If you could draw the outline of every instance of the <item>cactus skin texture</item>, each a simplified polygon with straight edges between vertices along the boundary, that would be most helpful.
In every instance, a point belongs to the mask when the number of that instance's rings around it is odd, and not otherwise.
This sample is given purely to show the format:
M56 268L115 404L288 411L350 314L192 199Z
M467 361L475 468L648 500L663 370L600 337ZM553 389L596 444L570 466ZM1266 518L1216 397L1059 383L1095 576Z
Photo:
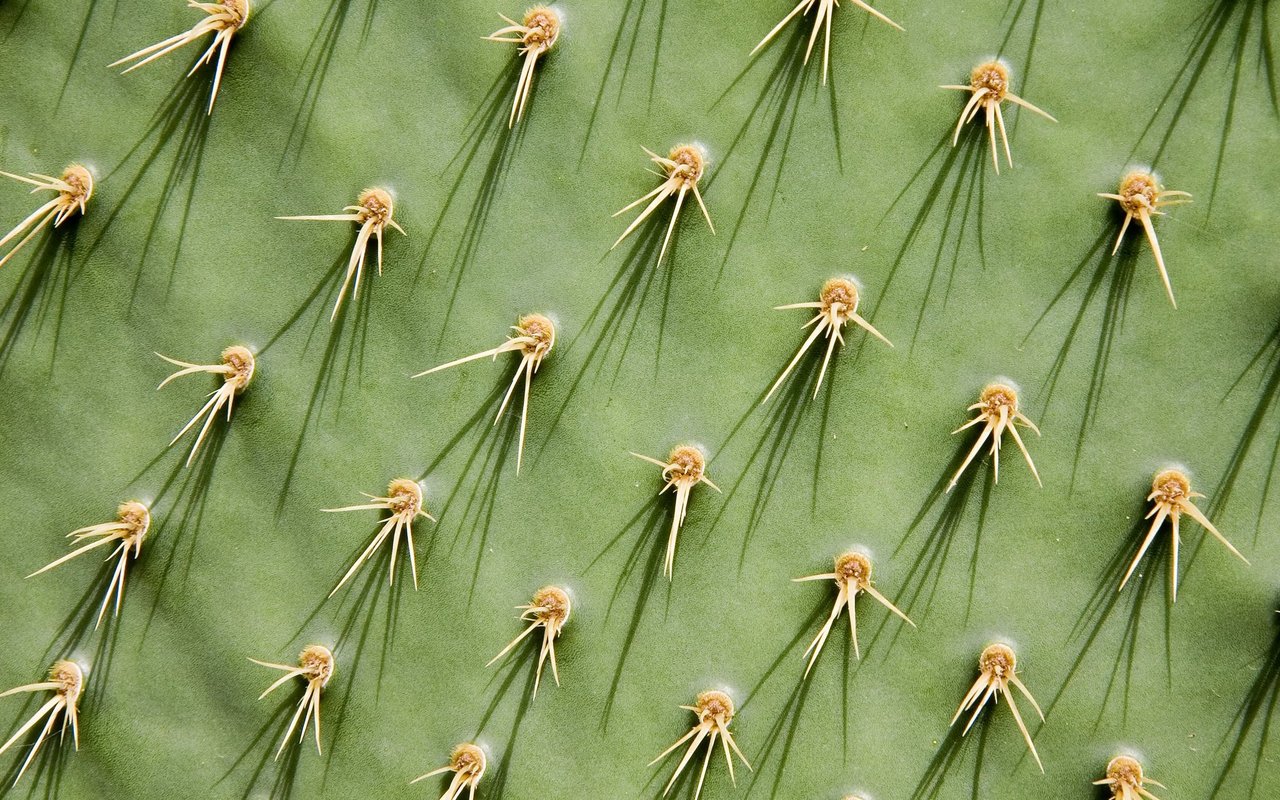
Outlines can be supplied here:
M10 797L42 792L56 773L58 798L440 797L449 776L408 782L444 764L458 742L479 742L489 759L477 799L658 797L675 764L645 765L692 724L679 705L714 687L734 698L733 736L755 772L713 756L700 798L1085 798L1112 755L1132 752L1165 786L1161 799L1280 797L1280 740L1259 745L1265 711L1275 705L1278 487L1264 497L1276 437L1280 128L1264 69L1260 5L1279 31L1276 3L1164 0L1147 3L875 0L902 33L846 3L834 14L828 84L818 53L802 64L814 15L797 17L753 58L750 51L794 5L793 0L561 0L558 44L540 57L522 119L507 128L520 67L517 48L481 39L532 4L393 0L259 1L231 45L213 114L208 70L185 78L199 44L123 76L108 63L199 21L181 0L33 0L0 4L0 169L23 175L85 164L97 179L88 209L30 241L0 273L0 687L29 683L61 657L85 664L79 752L48 742ZM93 630L105 567L89 557L28 581L23 577L68 552L64 532L107 519L122 498L147 502L154 520L119 614ZM380 511L324 514L397 477L419 480L436 523L415 525L419 591L402 557L393 586L383 552L327 601L325 596L378 530ZM775 312L844 274L866 289L858 312L894 341L892 349L849 327L815 398L816 347L763 406L759 402L803 341L801 312ZM1224 550L1196 525L1184 525L1177 605L1168 605L1168 531L1158 537L1121 594L1115 591L1141 540L1152 474L1178 464L1206 497L1197 503L1253 567ZM988 708L963 740L947 726L985 645L1008 641L1048 720L1021 708L1047 772L1042 777L1006 708ZM985 447L949 493L943 492L973 439L951 435L984 385L1008 379L1044 436L1027 440L1043 489L1006 436L998 486ZM495 345L530 310L555 319L558 345L532 381L522 468L516 474L519 393L495 426L514 355L410 381L410 374ZM842 618L805 682L803 650L832 608L829 584L791 584L850 549L870 555L878 584L919 630L861 598L859 662ZM706 149L702 195L716 232L687 201L660 265L667 206L609 251L629 220L609 215L659 185L643 155L691 142ZM231 343L252 349L258 373L183 468L191 443L164 447L218 381L197 375L155 392L170 367L152 353L209 360ZM984 126L971 123L950 146L965 95L940 90L996 56L1008 62L1013 90L1055 115L1058 125L1004 104L1014 162L995 173ZM310 739L271 760L304 687L298 679L258 702L267 674L247 657L285 662L313 642L333 648L337 669L325 690L321 757ZM386 187L406 236L385 235L381 276L371 248L359 292L330 320L358 227L276 221L275 216L338 212L368 187ZM1131 169L1154 169L1163 185L1195 196L1154 221L1179 306L1171 307L1145 236L1132 231L1111 257L1123 214L1105 194ZM671 582L661 572L673 501L632 451L663 457L676 442L700 445L718 488L692 492ZM556 643L560 688L546 675L532 702L538 637L484 669L520 629L513 610L546 584L571 591L574 617ZM0 224L5 232L43 202L10 180L0 184Z

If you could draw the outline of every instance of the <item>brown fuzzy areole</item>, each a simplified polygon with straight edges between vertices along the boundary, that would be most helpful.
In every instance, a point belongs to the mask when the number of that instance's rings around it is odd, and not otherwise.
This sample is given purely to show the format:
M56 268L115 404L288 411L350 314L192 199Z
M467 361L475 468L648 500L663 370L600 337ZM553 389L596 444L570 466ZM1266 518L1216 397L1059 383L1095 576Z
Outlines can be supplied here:
M299 658L299 664L308 680L317 681L322 688L327 685L335 672L335 660L331 651L326 646L313 644L306 647L301 651Z
M1117 756L1108 764L1106 772L1108 778L1113 779L1118 783L1127 784L1134 787L1140 786L1143 782L1143 770L1141 764L1134 758L1127 756Z
M331 592L330 596L335 595L378 550L390 540L391 556L388 562L388 582L393 586L398 562L398 553L402 542L409 558L415 590L418 586L415 546L413 536L413 524L419 516L436 521L425 509L422 487L414 480L409 478L396 478L389 482L385 496L365 495L367 502L335 508L321 509L328 513L361 512L372 510L384 510L390 513L382 519L378 532L369 544L355 560Z
M138 556L149 531L151 515L147 505L136 501L126 501L117 506L117 517L116 521L83 527L66 534L72 540L73 550L26 577L32 577L41 574L101 547L114 545L105 561L114 562L94 628L100 625L114 599L115 614L118 614L124 591L129 560Z
M1010 91L1009 68L999 60L979 64L971 71L968 84L944 85L939 88L966 92L969 96L956 124L952 138L952 147L958 144L960 134L965 125L982 115L990 147L992 163L996 173L1000 172L999 152L1002 148L1009 167L1013 164L1002 108L1005 101L1037 114L1053 122L1057 121L1052 115Z
M960 477L984 446L988 447L992 457L994 480L998 483L1000 444L1005 432L1010 435L1039 485L1043 485L1034 463L1018 430L1018 426L1024 426L1039 435L1039 428L1020 411L1018 392L1008 384L996 382L987 385L981 392L977 402L966 410L978 412L976 416L952 432L956 434L978 425L979 430L978 437L959 468L953 476L947 487L948 492L957 485Z
M706 475L706 457L699 447L686 444L677 446L671 450L666 461L632 452L631 455L660 468L664 485L659 494L674 489L674 511L668 538L663 570L665 576L672 580L678 535L686 515L692 490L700 483L704 483L717 492L721 491Z
M301 733L297 741L305 739L309 726L313 731L317 752L321 753L321 698L324 689L333 676L335 669L335 660L331 650L323 645L313 644L303 648L298 657L297 666L268 662L250 658L250 662L284 673L259 696L260 701L277 689L289 683L295 678L302 678L306 684L305 688L274 757L278 759L293 738L294 732L301 722Z
M870 559L862 553L851 552L843 554L837 558L835 565L835 572L838 582L850 583L859 586L869 583L872 569Z
M84 214L89 200L93 195L94 181L92 173L82 165L70 164L58 179L37 172L24 175L0 171L0 175L33 187L32 192L55 192L57 196L48 200L0 239L0 250L11 241L17 240L16 244L0 258L0 267L6 263L28 243L47 227L58 228L68 219L77 213Z
M685 144L674 147L669 154L669 159L677 165L668 169L668 176L674 179L692 184L696 184L702 178L705 168L705 158L700 148L694 145Z
M1011 415L1018 411L1018 395L1015 389L1005 384L995 383L985 386L979 398L985 413L998 413L1002 407L1007 408Z
M1140 762L1134 757L1127 755L1118 755L1109 762L1106 769L1106 777L1092 783L1096 786L1104 786L1109 789L1112 800L1159 800L1144 786L1149 783L1160 788L1166 788L1160 782L1146 776Z
M75 748L79 750L78 702L84 687L84 672L76 662L69 660L59 660L50 667L45 681L19 686L0 693L0 697L49 691L53 692L54 696L42 704L39 708L0 748L0 754L4 753L18 741L23 733L34 729L43 722L14 779L15 786L36 756L45 741L54 738L55 727L62 721L56 737L59 741L65 738L69 727Z
M550 7L540 6L527 11L521 24L499 13L500 18L508 25L483 38L490 41L517 45L519 57L523 60L508 122L509 129L521 119L531 93L534 73L538 59L553 47L558 39L561 27L559 15Z
M861 552L849 551L836 556L833 571L794 578L792 582L823 581L833 581L838 591L830 614L803 654L807 661L804 677L807 678L816 663L839 616L847 609L850 632L855 658L862 658L858 636L856 602L858 597L864 593L912 627L916 624L871 583L872 563L870 557Z
M681 144L672 148L666 158L646 148L642 148L652 163L661 168L662 183L651 191L614 213L615 218L637 207L643 208L613 244L614 249L632 233L668 199L674 199L674 206L658 256L657 263L662 264L671 241L682 208L688 195L692 194L713 235L715 228L699 187L706 168L706 155L697 144Z
M1232 545L1195 504L1194 500L1205 496L1193 491L1188 476L1179 469L1163 469L1153 477L1151 490L1146 499L1152 506L1145 518L1153 520L1119 586L1120 591L1125 587L1160 530L1168 523L1171 530L1171 543L1169 584L1172 601L1176 603L1178 584L1179 555L1181 540L1180 527L1183 515L1188 516L1248 565L1248 560Z
M224 68L233 38L238 31L247 23L250 13L250 0L221 0L217 2L198 2L188 0L188 5L203 12L206 16L189 30L137 51L114 62L109 66L116 67L131 62L135 62L122 71L127 73L203 38L209 34L214 34L211 43L199 58L187 76L194 74L197 68L209 64L214 64L214 78L207 113L211 114L220 88Z
M535 592L529 604L516 607L523 612L519 619L528 624L523 631L487 663L486 667L491 666L509 653L538 629L542 629L541 641L538 646L538 654L533 693L536 698L544 665L549 659L556 685L560 686L555 644L571 614L571 599L566 591L554 585L547 585Z
M965 696L951 721L954 726L964 712L971 710L968 721L962 730L962 736L968 733L982 711L989 703L997 707L1002 700L1011 713L1026 744L1042 773L1044 767L1015 699L1013 689L1017 690L1033 707L1043 723L1044 719L1043 711L1017 674L1015 654L1011 647L1002 643L994 643L983 649L978 661L979 676Z
M83 671L79 665L69 660L60 660L52 665L49 671L50 681L60 684L57 693L66 698L68 703L72 705L77 703L83 686L84 678Z
M464 743L458 745L451 754L450 763L452 769L461 772L467 772L484 771L486 764L486 757L483 750L475 744Z
M357 221L362 224L370 219L381 225L386 225L394 216L394 201L389 192L380 188L370 188L362 191L357 200L358 204L362 209L362 219Z
M1117 193L1099 193L1100 197L1116 201L1124 213L1124 218L1112 250L1113 255L1119 250L1129 226L1136 220L1146 236L1156 262L1161 280L1171 304L1176 309L1176 302L1160 244L1154 226L1154 217L1166 214L1161 209L1169 206L1192 202L1192 195L1187 191L1163 189L1154 173L1143 170L1134 170L1122 176Z
M709 690L699 694L695 702L696 712L701 722L714 722L727 726L735 716L735 708L732 700L728 694L717 690Z
M523 384L522 400L520 406L519 438L516 469L518 474L522 466L532 378L555 345L556 329L551 319L544 314L532 313L521 316L512 328L513 332L504 343L496 347L456 359L411 376L417 378L463 364L482 359L490 359L507 352L518 352L521 358L497 412L494 423L498 423L511 400L517 387Z
M998 61L993 61L978 65L972 71L970 77L970 84L974 92L985 88L994 102L1002 102L1008 93L1009 85L1009 72L1007 67Z
M822 306L822 311L829 314L834 312L847 319L856 311L860 300L859 294L856 284L846 278L832 278L823 285L820 295Z
M1156 207L1160 190L1158 182L1153 174L1143 171L1134 171L1125 175L1120 182L1118 193L1121 199L1117 201L1127 214L1137 215L1144 210L1150 210Z
M244 346L234 345L225 349L221 355L224 364L230 367L232 371L224 380L233 384L237 394L243 392L252 380L256 366L256 360L251 351Z
M979 668L981 672L988 673L998 678L1008 678L1016 673L1016 656L1013 650L1005 644L995 643L984 649L979 658Z
M92 196L94 188L94 180L91 172L85 167L79 164L71 164L63 172L61 179L72 190L59 193L65 202L83 207Z
M762 404L768 401L791 373L805 353L823 337L827 340L824 356L812 396L816 398L837 345L844 342L843 331L846 325L852 323L891 347L892 343L869 322L856 312L861 297L856 282L844 277L833 277L823 284L817 301L795 303L776 306L774 310L811 309L817 312L801 329L809 329L809 334L802 345L762 399Z
M410 781L411 785L438 775L450 772L454 773L448 788L442 796L440 800L459 800L466 789L470 798L475 798L477 787L487 768L487 758L482 748L475 744L467 742L458 744L451 753L449 762L446 766L435 769Z
M238 29L243 27L248 20L250 12L250 4L249 0L222 0L221 4L224 8L226 13L230 19L229 24Z
M678 445L670 453L668 459L668 465L664 472L664 477L674 483L695 484L701 480L705 472L706 462L705 456L698 447L691 445Z
M146 505L136 501L127 501L120 504L117 511L118 520L126 530L125 537L131 541L135 538L145 538L151 521L151 515Z
M516 331L523 337L527 337L530 341L523 343L521 350L524 355L540 360L550 353L554 346L556 338L556 328L551 319L542 314L532 313L521 317L515 327Z
M568 620L571 612L571 605L569 596L564 590L556 586L547 586L538 590L533 596L531 606L537 610L536 615L540 622L562 625Z
M527 31L523 36L523 46L526 50L536 50L541 53L550 50L557 42L561 27L559 16L551 7L540 6L528 10L523 19L523 24Z
M389 483L387 491L390 509L393 514L403 515L413 519L422 511L424 499L421 487L416 481L404 478L396 478Z
M234 345L222 350L220 364L200 364L182 361L156 352L160 358L179 368L159 384L158 389L183 376L204 373L220 376L224 382L208 396L205 404L201 408L170 442L171 446L189 431L199 426L195 441L186 461L187 466L191 465L213 423L225 407L227 422L230 422L235 398L248 386L254 376L256 361L251 351L244 346Z
M1168 469L1155 474L1152 484L1152 500L1157 503L1176 504L1189 499L1192 495L1189 478L1180 470Z
M352 298L358 295L370 245L376 253L377 271L380 276L383 270L383 248L386 229L391 228L405 237L408 233L394 220L394 199L388 190L372 186L361 191L356 204L346 206L341 214L313 214L277 216L276 219L291 221L311 221L353 223L358 227L358 233L348 259L344 278L330 316L330 322L335 321L350 288Z

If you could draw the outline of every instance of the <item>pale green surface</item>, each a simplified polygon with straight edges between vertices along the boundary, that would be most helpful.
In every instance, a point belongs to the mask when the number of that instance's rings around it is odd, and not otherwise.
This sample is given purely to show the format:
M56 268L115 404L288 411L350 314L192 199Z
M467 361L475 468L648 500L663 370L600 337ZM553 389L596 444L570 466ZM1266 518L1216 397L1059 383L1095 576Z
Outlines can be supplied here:
M895 0L882 5L908 32L873 23L847 2L836 14L833 62L839 153L828 92L786 52L810 22L783 34L734 85L754 44L791 6L786 0L566 3L562 42L540 68L526 121L503 151L506 95L469 125L495 80L512 85L512 51L478 38L501 25L490 2L275 2L254 17L236 44L208 132L179 249L193 164L177 161L181 135L202 125L208 78L192 78L169 145L146 131L194 52L121 76L104 65L196 21L178 1L30 0L0 7L0 166L9 171L55 171L74 158L93 165L101 182L70 259L43 280L0 374L0 511L8 556L0 573L0 685L33 681L57 653L45 653L98 566L89 559L25 582L23 576L64 552L64 531L107 519L122 497L157 498L158 527L130 582L107 681L84 707L83 748L62 764L59 798L266 797L283 773L298 797L437 797L440 784L407 785L479 730L493 757L482 798L656 797L674 764L644 766L690 722L677 707L708 686L728 686L742 707L733 729L756 769L732 789L718 760L702 797L906 798L918 790L985 643L1000 636L1017 643L1023 678L1047 709L1084 644L1072 630L1093 593L1111 598L1105 563L1123 548L1155 467L1182 460L1212 501L1259 396L1266 360L1226 395L1275 324L1279 126L1258 66L1260 3L1025 3ZM1118 658L1135 595L1126 592L1035 738L1049 772L1039 775L1003 706L989 724L978 790L972 784L980 736L971 735L936 797L1085 798L1117 746L1138 747L1169 798L1207 798L1235 741L1233 722L1275 636L1274 508L1254 535L1276 421L1266 417L1218 525L1254 562L1249 569L1211 542L1189 567L1200 530L1188 525L1182 593L1165 629L1165 552L1156 553L1131 669ZM980 553L973 562L981 484L955 527L932 607L914 606L918 630L872 639L886 612L859 602L865 662L848 670L843 621L811 677L793 730L803 648L832 589L789 584L856 542L872 549L879 588L904 603L923 575L909 576L943 504L894 552L961 441L947 438L984 382L998 373L1020 380L1026 411L1045 433L1030 445L1046 484L1040 491L1012 449L987 506ZM1106 384L1068 491L1110 272L1084 318L1048 409L1043 385L1084 296L1085 274L1026 341L1032 325L1094 242L1116 230L1104 200L1129 159L1150 160L1188 76L1142 141L1143 127L1182 66L1208 6L1234 9L1158 165L1169 183L1198 197L1158 224L1181 308L1168 307L1146 244L1131 251L1132 284L1106 366ZM996 50L1008 31L1014 89L1062 121L1018 120L1012 171L991 175L984 142L966 144L981 173L984 267L975 241L979 210L944 189L886 289L893 263L947 152L939 152L889 214L890 205L953 123L963 98L938 89ZM393 647L385 650L388 593L355 616L356 591L316 608L373 529L376 518L318 513L427 468L428 504L441 524L419 528L422 590L399 592ZM803 404L788 451L774 424L794 391L763 411L752 406L800 342L803 314L769 308L811 299L829 275L858 275L876 324L898 347L847 348L818 401ZM352 240L340 224L274 222L274 214L334 213L373 183L393 187L407 239L391 234L384 276L366 276L363 349L348 319L326 368L328 287L283 336L266 347ZM205 360L233 341L267 349L219 452L198 522L191 490L162 489L186 453L162 448L213 386L191 378L154 392L167 368L151 351ZM660 150L695 137L713 156L706 196L719 236L688 210L671 262L655 273L638 237L607 252L626 221L608 215L651 187L640 145ZM510 367L479 364L410 382L408 374L497 342L525 310L554 313L562 339L535 382L524 473L496 455L492 396ZM666 531L634 551L638 560L609 607L659 481L628 449L659 456L684 438L705 444L724 497L696 490L670 589L660 577L637 613L645 565ZM290 661L309 640L337 645L338 671L324 702L325 756L299 749L294 770L269 761L277 728L255 737L290 698L254 699L272 677L245 657ZM513 607L552 580L572 587L576 611L559 647L562 681L522 709L529 651L513 673L483 666L518 630ZM1257 797L1280 792L1277 742L1259 758L1257 724L1218 796ZM1243 60L1216 199L1208 204L1231 88L1229 46L1241 35ZM305 141L290 132L318 60L329 59ZM630 253L645 297L620 304L620 283L590 317ZM0 292L26 292L36 247L0 271ZM6 183L0 213L16 222L35 201ZM1036 11L1041 11L1030 77L1024 69ZM603 331L620 326L619 338L589 355ZM322 369L330 391L308 415ZM614 675L620 676L607 727L601 722ZM947 223L937 282L927 283ZM301 440L287 496L278 498Z

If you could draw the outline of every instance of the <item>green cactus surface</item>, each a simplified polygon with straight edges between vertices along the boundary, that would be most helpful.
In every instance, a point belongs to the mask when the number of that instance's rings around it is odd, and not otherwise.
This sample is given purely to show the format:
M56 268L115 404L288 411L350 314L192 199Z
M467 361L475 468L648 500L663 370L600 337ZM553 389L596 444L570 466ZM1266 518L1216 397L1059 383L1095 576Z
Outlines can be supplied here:
M178 0L11 0L0 8L0 170L54 175L79 162L97 178L85 212L35 236L0 271L0 689L38 682L61 657L85 667L78 750L54 733L13 788L33 732L0 756L5 796L63 798L440 798L454 774L410 780L447 765L455 744L477 741L487 756L479 800L659 798L680 758L648 763L697 723L687 706L705 689L725 690L736 705L730 731L753 770L713 752L701 798L1096 800L1111 757L1135 754L1161 800L1256 799L1279 796L1276 447L1280 436L1279 111L1274 59L1280 10L1270 1L875 0L901 32L846 1L833 11L829 79L822 83L823 34L803 62L818 5L750 52L794 6L792 0L557 0L559 39L537 62L523 119L508 127L521 64L516 45L484 41L525 6L472 0L265 0L232 39L213 113L211 64L186 77L211 35L125 75L109 63L190 28L206 15ZM1181 464L1203 510L1249 565L1183 515L1177 604L1169 592L1170 529L1163 529L1122 592L1116 591L1144 536L1153 473ZM119 608L94 627L115 563L104 548L26 579L70 550L64 533L111 520L124 500L148 503L153 516ZM951 722L990 643L1007 642L1047 721L1017 698L1045 770L1039 771L1003 697L963 736ZM986 451L945 491L979 428L956 434L985 385L999 378L1016 386L1020 410L1041 429L1019 428L1044 487L1006 434L997 485ZM700 189L715 233L689 195L660 264L672 200L611 250L638 210L610 215L661 185L648 156L689 142L707 154ZM1154 221L1178 307L1171 306L1140 224L1111 255L1124 213L1106 194L1136 165L1195 198ZM856 277L862 314L894 347L849 324L816 391L826 340L819 340L766 403L760 401L805 340L812 303L832 276ZM418 589L401 538L395 569L386 543L331 597L329 593L380 529L385 512L323 513L382 495L395 477L421 481L427 518L413 520ZM1002 104L1013 160L994 170L982 113L953 138L970 69L997 56L1008 66L1010 90L1058 120ZM855 548L871 556L874 585L916 628L864 593L857 598L859 660L842 615L806 679L804 653L837 599L831 580L796 583ZM223 380L204 373L155 388L176 369L155 355L215 366L231 344L255 354L254 377L185 466L195 433L166 446ZM339 213L372 186L391 192L396 223L331 322L359 226L275 218ZM532 378L521 469L519 351L411 379L410 375L502 344L529 312L555 322L555 345ZM321 737L278 747L307 683L298 677L258 699L287 666L311 643L331 648L336 668L320 692ZM662 572L674 502L653 459L686 442L702 447L710 482L692 488L670 580ZM525 626L518 609L546 584L566 587L573 608L533 697L541 631L486 666ZM0 178L0 234L54 195ZM52 695L0 697L5 739ZM670 796L693 798L704 753L698 752Z

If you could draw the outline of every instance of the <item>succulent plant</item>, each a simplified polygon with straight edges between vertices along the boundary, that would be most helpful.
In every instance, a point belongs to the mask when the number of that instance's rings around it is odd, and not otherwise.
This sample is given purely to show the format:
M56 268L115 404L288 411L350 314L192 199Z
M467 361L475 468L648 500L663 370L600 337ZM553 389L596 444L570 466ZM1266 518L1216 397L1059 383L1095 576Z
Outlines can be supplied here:
M1280 697L1275 471L1280 391L1277 4L1263 0L1104 2L877 0L869 4L902 32L853 3L558 0L549 11L455 0L265 0L189 6L179 0L28 0L0 5L0 234L29 221L0 252L0 503L7 554L0 572L0 688L12 687L4 739L36 720L2 755L6 796L119 797L619 798L675 796L703 798L1098 798L1268 798L1280 794L1280 744L1270 723ZM1126 576L1150 529L1152 476L1173 468L1244 564L1200 525L1184 525L1174 606L1167 525ZM863 554L889 607L857 591L859 659L846 623L834 623L806 679L806 652L837 598L827 581L792 584L848 552ZM948 728L984 650L1003 655L1042 706L1046 722L1018 695L1025 738L1000 691ZM973 68L996 62L1009 89L1057 119L1057 125L1008 102L989 134L984 109L955 135ZM1015 439L964 430L974 398L994 383L1043 436ZM812 299L833 277L858 290L779 383L812 328L773 308ZM659 494L672 474L629 454L662 455L686 446L718 488ZM128 76L107 65L202 23L220 24ZM423 369L497 346L522 354L412 380ZM388 493L349 513L325 514L394 479ZM101 528L101 558L65 556ZM708 736L647 765L698 724ZM305 224L276 218L331 213L344 224ZM148 524L122 527L125 507L145 509ZM991 464L996 441L1007 450L998 485ZM198 371L156 393L171 368ZM201 405L183 447L167 445ZM1137 172L1151 177L1135 195L1120 183Z

